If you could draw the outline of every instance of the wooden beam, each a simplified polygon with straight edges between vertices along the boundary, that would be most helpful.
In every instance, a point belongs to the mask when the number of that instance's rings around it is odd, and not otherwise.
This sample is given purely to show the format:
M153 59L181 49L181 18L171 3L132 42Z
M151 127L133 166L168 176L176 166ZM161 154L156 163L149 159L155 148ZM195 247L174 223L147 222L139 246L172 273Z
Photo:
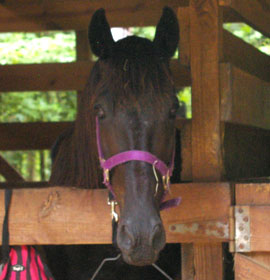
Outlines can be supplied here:
M121 0L116 2L106 0L98 1L71 0L67 1L33 1L24 3L21 1L9 1L5 4L0 6L0 32L23 31L23 32L47 30L82 30L86 28L94 11L102 7L106 9L107 16L108 20L112 26L151 26L156 25L161 15L163 7L167 5L175 9L179 7L188 5L188 0L163 0L158 2L153 0L147 1L136 0L132 1Z
M0 66L0 92L25 91L30 91L71 90L82 90L84 89L94 62L86 61L77 61L79 62L67 63L53 63L31 64L21 64ZM171 67L175 81L177 88L191 85L190 72L186 67L180 65L176 59L171 62Z
M225 10L226 15L223 17L230 18L231 13L235 21L240 22L245 22L268 37L270 37L270 2L267 0L245 0L244 5L242 0L219 0L219 3Z
M222 62L227 62L231 63L244 71L256 76L261 79L270 82L270 56L267 55L261 52L257 49L251 45L247 43L233 35L229 32L223 29L223 37L224 45L223 52L224 58L223 56Z
M71 127L72 123L70 122L49 122L45 123L41 122L37 122L33 123L0 123L0 150L35 150L50 149L58 136L67 128Z
M78 244L111 243L111 228L110 207L107 207L107 190L90 190L62 187L51 187L53 188L31 189L22 189L14 190L9 219L11 244ZM202 242L217 242L228 241L228 210L230 206L230 190L229 185L225 183L216 184L187 184L171 185L172 197L182 195L182 206L162 212L162 218L166 229L168 242L191 242L200 240ZM4 205L0 204L0 221L3 221ZM0 200L3 201L4 191L0 190Z
M235 194L236 204L240 206L243 205L248 205L252 206L259 205L270 205L270 179L268 178L269 183L239 183L235 184Z
M223 271L223 256L222 251L220 248L220 244L194 244L194 256L195 275L194 280L222 279Z
M261 80L256 77L245 72L237 68L231 64L221 64L220 68L221 94L221 120L224 121L246 125L257 127L265 129L270 129L270 83Z
M192 139L191 135L192 131L192 120L186 120L180 128L181 144L181 181L192 181Z
M264 266L250 258L249 258L239 253L235 255L235 280L266 280L270 279L270 269Z
M0 156L0 174L9 182L23 182L24 180L24 178L19 174L17 170L8 163L4 158Z
M220 147L221 147L220 106L219 61L222 35L221 37L222 30L221 25L222 16L219 12L219 9L216 0L210 0L199 2L191 0L190 5L190 34L191 66L192 88L192 168L193 180L208 181L217 181L221 179L222 175L222 157Z
M222 128L220 125L220 104L219 65L218 65L222 51L222 14L220 11L217 0L210 0L204 1L190 0L190 7L189 11L190 19L190 60L192 83L192 127L191 131L192 155L192 175L193 181L217 181L221 180L223 173L223 166L221 148L221 140ZM213 246L209 244L202 245L194 244L194 267L196 280L214 280L223 278L223 268L222 243ZM211 268L208 267L211 263Z
M83 90L93 64L92 62L88 62L82 61L83 62L63 63L53 63L31 64L26 64L8 65L0 66L0 92L23 91L30 91L71 90Z

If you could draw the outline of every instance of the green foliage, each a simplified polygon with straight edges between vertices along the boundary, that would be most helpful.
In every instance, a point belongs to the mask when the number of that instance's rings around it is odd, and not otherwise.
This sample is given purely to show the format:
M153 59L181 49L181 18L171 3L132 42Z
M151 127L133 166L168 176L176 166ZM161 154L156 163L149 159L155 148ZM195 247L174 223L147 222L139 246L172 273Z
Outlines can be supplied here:
M235 35L236 36L242 39L248 43L252 45L261 51L269 55L270 55L270 38L265 37L265 36L248 25L243 23L228 23L223 25L224 28Z
M9 64L28 63L61 62L70 62L76 60L75 36L75 32L42 32L38 33L0 33L0 64Z
M0 33L0 64L36 63L69 62L74 61L76 57L75 42L75 32L43 32L41 33ZM76 109L76 92L69 91L67 92L58 92L53 91L49 92L20 92L4 93L0 94L0 122L25 122L48 121L71 121L75 119ZM48 180L50 173L50 163L49 151L9 151L0 153L14 168L18 170L26 180ZM5 180L1 176L0 181Z
M192 113L191 96L191 87L185 87L177 93L177 97L179 101L184 103L186 107L186 118L190 119L192 117Z

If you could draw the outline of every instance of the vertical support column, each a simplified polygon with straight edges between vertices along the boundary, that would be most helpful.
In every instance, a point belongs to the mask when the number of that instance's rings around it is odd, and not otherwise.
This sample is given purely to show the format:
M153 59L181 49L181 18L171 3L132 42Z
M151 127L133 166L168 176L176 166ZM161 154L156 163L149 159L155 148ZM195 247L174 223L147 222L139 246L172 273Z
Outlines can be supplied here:
M192 175L193 181L220 181L223 175L222 148L222 129L220 119L220 96L219 73L219 62L221 54L222 38L222 16L218 4L218 0L190 0L189 14L190 18L190 61L192 81L192 127L191 131L192 147ZM183 245L182 250L188 258L183 261L182 266L182 280L223 280L223 253L222 244L193 244L193 248L189 245Z
M90 57L91 53L88 38L88 31L86 30L78 30L80 31L76 31L76 59L77 61L81 61L90 60ZM77 94L77 103L78 103L80 96L80 91L78 91Z
M222 17L217 0L190 0L190 43L192 87L192 171L193 181L218 181L222 178L223 166L222 161L221 144L220 103L219 66L219 61L221 49L222 29Z

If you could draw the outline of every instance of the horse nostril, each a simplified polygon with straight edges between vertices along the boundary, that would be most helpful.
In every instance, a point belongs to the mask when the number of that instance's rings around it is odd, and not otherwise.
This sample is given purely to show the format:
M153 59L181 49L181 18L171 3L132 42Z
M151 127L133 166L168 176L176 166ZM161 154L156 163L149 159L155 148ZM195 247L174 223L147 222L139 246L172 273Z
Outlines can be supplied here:
M165 245L166 240L165 237L165 232L163 227L162 224L156 224L154 228L151 237L150 244L152 244L154 250L158 251L162 250Z
M123 250L127 252L131 251L134 247L135 243L135 240L133 235L129 229L128 226L124 225L123 224L119 230L118 235L118 246L119 246L121 250Z

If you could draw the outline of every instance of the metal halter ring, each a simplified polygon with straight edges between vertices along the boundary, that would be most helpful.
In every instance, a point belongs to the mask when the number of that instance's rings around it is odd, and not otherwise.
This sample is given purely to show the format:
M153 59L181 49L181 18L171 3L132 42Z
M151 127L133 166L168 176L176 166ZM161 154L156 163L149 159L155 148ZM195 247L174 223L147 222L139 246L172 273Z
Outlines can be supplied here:
M105 182L109 183L109 169L105 169L104 172L104 174Z
M158 190L159 184L159 180L157 174L155 166L158 162L158 160L156 160L153 164L152 166L154 175L156 180L155 195L156 197Z
M170 192L170 177L169 170L166 175L167 176L163 176L162 179L164 187L165 190L169 192Z
M111 207L111 213L112 219L115 219L115 222L118 222L118 215L115 210L115 206L119 204L114 200L110 201L108 198L108 205L112 206Z

